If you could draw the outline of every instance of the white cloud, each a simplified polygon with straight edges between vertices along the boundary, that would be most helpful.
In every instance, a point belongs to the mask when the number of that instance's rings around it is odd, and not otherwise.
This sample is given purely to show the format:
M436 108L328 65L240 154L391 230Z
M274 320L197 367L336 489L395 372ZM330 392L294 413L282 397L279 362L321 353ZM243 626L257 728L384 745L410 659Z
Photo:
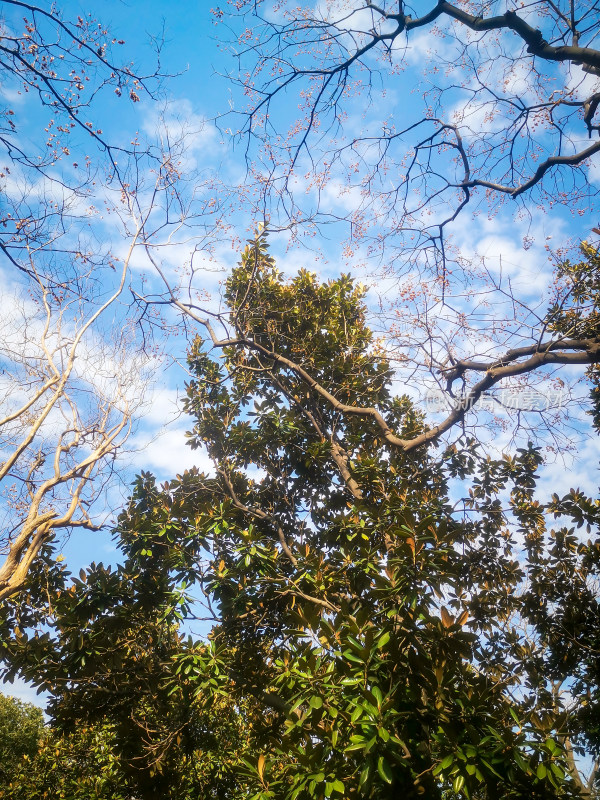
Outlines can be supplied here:
M7 682L3 682L0 688L1 692L6 696L13 697L24 702L33 704L43 709L46 707L48 696L46 693L37 694L37 689L33 686L20 678L15 678L13 683Z
M475 218L465 213L455 221L452 231L452 241L457 247L461 257L467 263L476 265L482 263L491 273L509 280L512 286L519 291L521 297L542 299L552 277L554 266L549 257L546 245L564 246L568 238L565 223L560 219L547 217L543 213L532 211L528 219L521 219L510 210L491 217L480 215Z
M597 498L600 485L600 440L596 435L579 440L576 453L567 454L563 453L561 459L542 467L537 487L537 491L540 498L548 497L555 492L561 496L568 493L571 488L579 489L589 496Z
M193 427L193 419L182 412L182 393L177 389L157 385L151 393L148 411L141 420L139 430L130 442L131 455L129 461L130 467L136 471L150 471L161 481L168 480L188 469L196 467L201 471L209 473L213 471L212 463L204 449L193 450L187 443L185 433Z
M393 20L388 20L367 8L362 3L352 0L318 0L314 9L314 16L319 20L326 21L335 27L336 38L340 31L346 35L349 46L359 46L370 38L369 33L375 26L380 33L392 30L397 26Z
M167 427L155 434L139 433L132 442L135 452L132 459L132 467L138 470L151 471L159 481L169 480L189 469L196 467L202 472L209 473L213 472L213 465L204 449L193 450L186 443L185 432L192 427L191 422L185 426L177 426Z
M567 70L567 74L565 77L565 93L571 95L569 99L584 100L596 93L600 88L600 77L583 71L582 67L568 65Z
M25 98L22 90L7 86L6 83L0 83L0 97L13 106L20 106L24 104Z
M144 116L143 129L151 141L159 141L164 150L172 153L173 161L184 174L188 174L201 166L214 166L215 155L221 150L221 134L212 122L197 112L191 101L185 98L171 100L160 109L153 108Z

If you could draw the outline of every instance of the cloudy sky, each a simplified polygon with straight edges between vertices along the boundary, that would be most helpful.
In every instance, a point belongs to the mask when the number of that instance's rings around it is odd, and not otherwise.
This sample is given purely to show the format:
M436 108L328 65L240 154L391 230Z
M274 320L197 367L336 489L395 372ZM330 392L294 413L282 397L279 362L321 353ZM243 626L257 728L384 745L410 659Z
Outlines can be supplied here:
M211 310L219 307L220 284L238 258L239 248L258 222L243 191L248 165L245 142L234 137L242 122L230 111L243 108L244 95L227 77L238 69L232 40L242 31L238 20L231 31L215 25L209 3L175 0L67 2L59 3L66 20L93 13L125 43L120 50L139 65L138 72L155 69L154 43L161 40L160 69L168 75L154 100L142 95L140 103L121 102L113 96L101 100L94 109L94 125L101 125L106 139L126 146L135 140L174 143L188 217L185 223L163 227L157 213L154 257L173 286L186 287L193 270L194 288ZM554 266L548 252L585 237L597 221L591 212L574 215L569 207L532 207L527 214L508 203L492 211L484 204L459 216L452 229L453 244L462 259L486 270L498 284L509 285L534 309L543 304ZM318 197L326 224L317 238L309 231L294 241L286 230L272 236L272 248L285 275L304 267L330 277L352 268L367 287L372 310L387 309L378 324L382 331L398 303L398 276L384 270L386 256L373 259L368 240L348 242L346 226L332 222L332 215L351 215L366 199L341 166L318 191L305 158L293 178L297 200L309 210ZM206 456L185 446L184 432L191 426L180 410L186 383L185 354L188 339L173 317L167 318L174 327L159 343L162 353L150 366L139 418L120 467L120 477L104 497L102 512L109 521L117 511L136 472L149 469L162 481L194 465L209 470ZM398 127L422 113L423 93L431 88L431 78L423 74L423 65L433 50L448 66L454 57L452 42L432 38L421 30L394 57L404 68L373 93L373 105L366 112L362 97L350 98L344 128L346 140L376 134L384 125ZM597 440L585 440L566 462L553 460L542 475L542 488L579 486L589 491L596 491ZM75 568L94 560L110 561L116 554L107 528L106 533L76 534L65 544L65 554ZM496 121L471 99L470 86L454 91L449 116L465 125L465 137L486 127L494 136ZM46 119L32 101L7 84L0 87L5 102L11 104L26 134L35 142ZM129 222L108 213L95 215L89 225L121 258L128 247ZM142 247L135 249L130 264L133 284L149 293L165 291ZM528 73L518 64L502 76L504 91L527 98ZM500 449L513 443L511 427L480 428L481 436ZM276 120L283 125L297 114L297 99L292 94L281 98ZM18 291L5 264L1 265L5 308ZM398 388L422 402L425 385L405 385L399 372ZM589 89L590 76L566 75L578 93ZM141 207L152 193L151 170L139 194ZM600 160L588 168L593 188L600 184ZM125 303L106 326L120 325L128 311ZM498 64L491 63L479 79L494 82ZM221 208L221 234L211 229L217 208ZM575 414L572 436L579 436L585 423ZM473 299L463 297L457 313L472 309ZM95 371L92 341L88 349L88 372ZM99 195L97 205L109 207L112 198ZM416 275L405 268L404 281L417 281ZM449 86L455 78L449 66L444 77ZM382 205L373 209L384 217L390 211ZM18 192L19 171L10 178ZM65 160L62 170L79 169ZM264 4L273 17L275 4ZM336 4L321 5L324 14ZM17 27L18 17L5 23ZM439 324L452 325L450 317ZM471 334L479 343L480 332Z

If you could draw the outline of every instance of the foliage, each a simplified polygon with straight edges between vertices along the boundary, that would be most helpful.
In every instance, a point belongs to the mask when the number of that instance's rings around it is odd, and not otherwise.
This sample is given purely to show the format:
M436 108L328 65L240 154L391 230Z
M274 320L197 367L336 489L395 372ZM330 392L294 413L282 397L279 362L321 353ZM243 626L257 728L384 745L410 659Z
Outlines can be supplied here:
M194 665L206 663L207 646L183 638L176 628L189 603L180 585L193 568L199 544L192 536L180 537L185 518L173 519L178 509L165 501L148 475L139 479L129 507L122 517L135 527L121 530L120 546L126 560L115 569L93 564L73 579L64 566L58 566L49 547L44 553L46 564L30 577L27 591L5 607L4 672L9 679L18 671L50 694L48 709L52 725L52 742L40 751L26 781L20 781L10 798L49 796L115 798L178 797L236 797L237 782L232 766L241 759L248 745L244 706L234 706L222 697L203 698L198 685L187 677L189 670L177 674L174 657L193 659Z
M328 259L339 241L339 255L356 271L364 268L379 302L370 306L402 380L438 395L437 410L448 409L447 428L458 424L480 439L480 424L506 430L507 418L524 440L551 445L558 453L578 447L572 427L564 425L579 396L575 384L581 372L557 365L599 363L599 344L580 340L561 350L562 338L546 326L543 311L553 291L553 267L595 223L593 211L597 190L592 169L600 154L598 4L589 0L538 0L530 6L515 0L405 3L394 0L322 0L318 3L256 0L228 0L212 9L214 21L237 60L228 73L235 101L223 119L224 133L243 143L248 165L246 196L258 218L293 242L322 250ZM560 401L548 376L560 373ZM561 230L569 231L574 239L556 241Z
M19 762L26 756L31 757L36 753L39 745L44 738L42 710L34 705L0 694L0 784L6 785L17 771Z
M284 713L285 736L274 741L259 774L262 786L255 797L368 796L438 796L451 790L466 797L560 796L575 792L563 746L570 727L560 702L549 693L544 645L535 626L542 584L556 574L569 575L561 550L547 557L542 546L545 509L534 499L535 473L541 458L533 447L499 463L480 458L472 448L435 457L422 449L409 456L381 439L379 430L311 391L313 380L342 402L347 398L379 410L390 429L402 436L420 431L423 424L407 397L392 397L390 367L365 325L361 292L347 276L323 285L305 271L285 284L260 238L251 244L226 288L239 342L223 345L223 363L212 360L198 341L190 361L197 378L188 391L188 408L196 417L191 446L205 445L215 464L216 477L198 487L194 501L202 516L196 528L208 535L214 558L209 590L219 605L221 620L213 638L227 653L238 687L261 695ZM473 488L461 515L456 514L449 501L448 477L471 473ZM583 548L577 555L583 574L598 567L588 560L594 548ZM499 499L509 491L512 527ZM557 585L553 600L563 603L565 587ZM279 777L269 771L285 765Z
M558 264L556 297L547 314L546 323L550 330L569 340L579 338L588 341L588 347L593 346L600 333L600 249L584 241L581 246L582 261L572 263L569 259ZM595 429L600 431L600 374L597 364L591 364L587 369L587 375L591 383L592 408L590 411Z
M143 796L157 790L166 797L181 780L208 796L292 800L315 798L427 798L495 800L592 796L574 763L574 750L598 753L598 538L598 503L577 491L541 503L535 492L541 453L532 445L494 462L469 439L443 452L421 447L407 453L382 435L379 422L347 411L347 399L372 407L400 438L424 431L424 422L407 397L393 395L393 374L384 352L367 327L362 291L347 275L323 284L305 270L287 282L277 270L261 235L249 245L225 289L235 327L217 359L199 339L191 349L187 410L195 417L190 446L206 448L215 466L210 475L189 471L161 487L144 474L119 520L118 537L126 559L116 570L94 565L69 585L67 573L51 562L30 580L30 593L6 605L6 662L53 693L50 709L57 727L68 732L82 719L112 726L121 768ZM200 593L215 623L208 643L185 642L178 630L180 619L200 607L190 599ZM49 609L32 612L44 592L51 597L52 631L28 636ZM575 529L586 525L591 535L587 544Z
M105 800L126 800L126 779L119 767L119 760L114 751L114 737L109 727L92 728L82 724L77 731L66 737L51 730L47 730L36 751L23 758L15 767L12 779L9 783L2 782L0 796L6 800L32 800L36 798L60 798L66 800Z
M54 797L70 800L131 800L139 798L171 797L186 800L198 798L228 798L239 797L237 784L220 751L213 742L210 757L187 759L179 751L177 768L167 775L156 775L153 780L140 780L139 770L135 775L127 766L121 748L116 726L110 723L82 724L68 734L49 729L35 752L15 764L9 782L0 782L0 796L5 800L31 800ZM219 735L218 744L227 748L230 743L223 734L235 729L231 725L231 713L226 713L225 719L213 719ZM239 726L234 732L241 745Z

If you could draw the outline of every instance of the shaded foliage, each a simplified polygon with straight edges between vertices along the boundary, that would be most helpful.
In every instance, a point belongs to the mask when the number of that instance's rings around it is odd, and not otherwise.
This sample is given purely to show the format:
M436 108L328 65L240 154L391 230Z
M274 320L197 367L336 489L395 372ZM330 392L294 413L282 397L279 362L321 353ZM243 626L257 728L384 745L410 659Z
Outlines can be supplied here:
M39 571L39 583L30 578L29 591L11 603L4 622L7 635L4 641L5 675L11 678L17 671L50 694L48 706L52 727L52 744L41 749L29 778L14 789L14 799L43 796L43 790L54 796L129 798L140 797L195 797L200 790L207 797L235 797L237 782L231 766L245 751L244 709L217 697L197 701L198 686L181 673L174 687L174 657L185 654L204 664L205 645L183 638L177 627L189 602L180 585L192 568L198 549L191 536L181 541L175 509L164 501L150 477L141 477L124 518L135 524L135 530L119 529L124 563L116 568L93 564L73 579L46 549L46 568Z
M38 747L44 736L42 710L33 705L5 695L0 695L0 783L5 784L10 783L18 770L18 765L25 756L32 757L37 751Z

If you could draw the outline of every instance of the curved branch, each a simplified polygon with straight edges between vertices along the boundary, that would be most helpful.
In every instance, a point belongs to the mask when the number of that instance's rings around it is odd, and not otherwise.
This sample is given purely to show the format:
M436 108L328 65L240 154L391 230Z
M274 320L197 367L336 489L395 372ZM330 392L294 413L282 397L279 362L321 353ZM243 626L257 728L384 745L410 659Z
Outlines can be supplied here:
M391 446L407 452L439 439L441 435L463 421L467 413L477 402L483 393L503 379L528 373L548 364L589 364L600 363L600 339L573 340L563 344L565 349L559 350L561 342L552 342L532 347L509 351L506 356L487 365L477 363L475 371L485 371L485 377L475 384L470 391L442 422L409 439L402 438L396 435L376 408L347 405L339 400L315 379L298 363L249 339L242 337L224 340L215 338L209 320L202 322L208 331L215 347L242 346L260 353L264 357L289 369L309 387L337 411L343 414L373 419L381 431L384 439ZM520 357L531 354L525 361L518 361ZM470 368L465 366L463 373Z
M422 17L416 18L401 13L391 14L371 3L367 3L367 7L389 20L395 20L398 24L398 30L395 35L400 32L413 30L430 24L442 16L450 17L474 31L479 32L508 29L517 34L526 45L530 54L547 60L563 62L568 61L584 65L594 72L600 69L600 51L593 48L570 45L552 46L544 38L542 32L528 23L515 12L510 10L503 14L487 18L473 15L444 0L440 0L433 9Z
M235 507L240 510L256 518L268 522L276 528L279 541L283 551L295 568L299 563L290 549L281 526L276 523L270 515L258 508L251 508L242 503L238 498L230 478L226 471L221 468L217 468L217 473L222 477L226 487L228 496Z
M514 198L527 191L541 180L544 175L554 166L564 165L576 167L596 153L600 151L600 140L584 150L571 155L551 156L539 165L536 171L530 178L520 185L516 187L509 186L479 179L469 180L460 184L461 188L472 188L478 186L495 190L499 192L508 194Z

